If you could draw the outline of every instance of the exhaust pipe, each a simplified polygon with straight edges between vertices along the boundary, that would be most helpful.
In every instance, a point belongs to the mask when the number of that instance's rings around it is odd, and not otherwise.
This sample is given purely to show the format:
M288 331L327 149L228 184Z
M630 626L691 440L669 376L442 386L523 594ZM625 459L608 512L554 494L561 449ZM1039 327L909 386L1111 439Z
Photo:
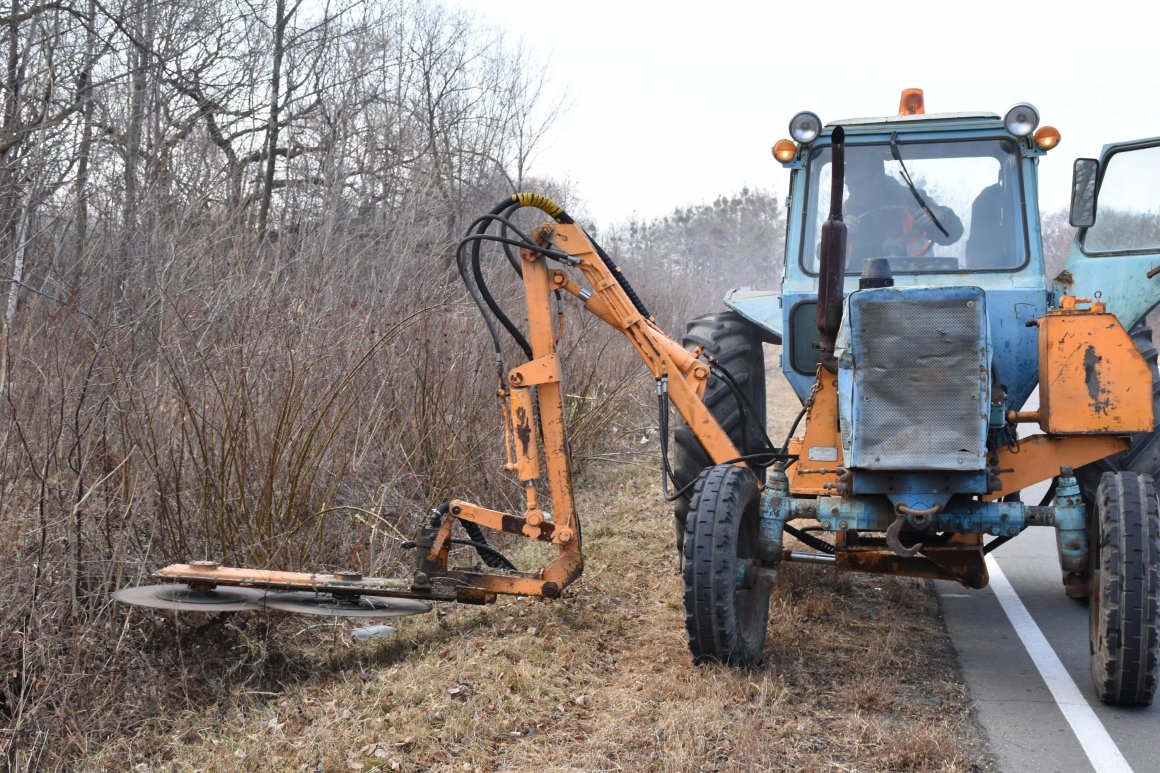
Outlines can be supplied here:
M820 249L819 292L816 321L820 336L821 364L832 373L838 372L834 352L836 337L841 323L846 256L847 228L842 218L842 206L844 175L844 130L840 126L833 129L831 140L832 157L831 161L832 173L829 217L822 227Z

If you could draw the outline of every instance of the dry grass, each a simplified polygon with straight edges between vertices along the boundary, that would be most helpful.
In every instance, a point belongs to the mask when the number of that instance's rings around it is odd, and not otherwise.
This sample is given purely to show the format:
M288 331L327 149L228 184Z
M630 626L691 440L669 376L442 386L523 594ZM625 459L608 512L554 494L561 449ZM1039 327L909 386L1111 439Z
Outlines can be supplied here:
M658 478L622 466L593 470L580 488L579 509L584 519L587 561L584 577L557 602L503 598L493 608L443 607L434 615L403 620L393 638L368 645L349 645L339 625L302 618L282 619L264 644L284 667L261 683L150 723L113 741L87 760L85 769L216 770L630 770L985 770L989 767L932 591L925 582L838 574L813 567L787 566L773 596L764 666L746 671L691 665L684 640L680 579L672 546L669 508L660 497ZM261 615L236 630L262 630ZM217 658L210 641L198 641L207 656ZM526 553L516 563L537 561Z

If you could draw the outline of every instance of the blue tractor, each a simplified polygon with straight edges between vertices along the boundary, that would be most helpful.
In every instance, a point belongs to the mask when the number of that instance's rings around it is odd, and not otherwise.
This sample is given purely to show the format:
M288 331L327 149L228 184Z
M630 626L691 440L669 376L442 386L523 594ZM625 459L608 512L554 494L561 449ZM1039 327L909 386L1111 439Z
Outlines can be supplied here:
M1122 705L1148 705L1155 692L1160 641L1160 514L1153 476L1160 473L1160 444L1155 442L1156 351L1142 322L1160 296L1155 286L1160 267L1160 139L1106 146L1100 159L1079 159L1075 166L1070 221L1079 230L1065 270L1053 279L1047 276L1038 214L1037 165L1061 136L1027 103L1005 113L924 114L921 91L907 90L897 116L823 122L812 112L798 113L773 154L790 172L784 270L780 291L735 290L725 299L729 310L690 322L684 345L716 365L703 400L741 452L743 462L711 459L688 426L677 427L673 476L691 496L677 505L677 542L682 554L689 644L695 660L747 665L761 658L769 611L769 593L783 561L812 562L845 570L953 580L975 589L988 584L986 556L1033 525L1055 528L1065 592L1090 603L1091 673L1101 701ZM761 342L781 343L781 369L804 406L787 442L777 445L764 434L766 374ZM1046 480L1051 484L1041 501L1022 502L1019 491Z

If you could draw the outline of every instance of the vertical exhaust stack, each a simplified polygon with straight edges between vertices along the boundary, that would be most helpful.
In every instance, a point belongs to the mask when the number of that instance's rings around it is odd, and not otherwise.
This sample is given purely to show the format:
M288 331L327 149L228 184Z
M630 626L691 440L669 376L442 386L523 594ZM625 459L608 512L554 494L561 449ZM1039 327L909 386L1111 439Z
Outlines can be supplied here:
M822 227L820 249L819 293L816 320L820 335L821 364L831 372L836 373L837 365L834 355L835 341L841 322L843 302L843 288L846 258L847 228L842 218L844 171L844 130L837 126L832 132L832 175L829 217Z

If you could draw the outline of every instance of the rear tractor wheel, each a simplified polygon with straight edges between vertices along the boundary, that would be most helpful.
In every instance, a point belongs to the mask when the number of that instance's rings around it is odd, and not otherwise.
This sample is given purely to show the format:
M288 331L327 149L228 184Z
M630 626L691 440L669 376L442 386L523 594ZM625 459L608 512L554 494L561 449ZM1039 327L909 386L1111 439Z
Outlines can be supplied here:
M765 440L766 405L765 365L761 330L755 325L732 310L698 317L690 322L681 344L690 351L699 346L732 376L739 388L740 395L735 394L726 382L716 375L710 376L702 401L743 455L767 451ZM677 416L674 430L673 473L676 486L683 487L693 482L713 462L689 427ZM676 544L678 553L682 552L686 521L691 504L690 497L680 497L675 503Z
M1160 506L1151 476L1125 471L1104 473L1096 493L1092 551L1089 631L1092 680L1101 702L1124 706L1146 706L1151 705L1157 682L1157 665L1160 653Z
M683 567L685 617L690 649L695 663L718 662L735 666L756 665L761 661L768 623L773 570L762 566L757 556L760 495L757 477L748 468L731 465L718 465L705 470L697 480L686 524Z

